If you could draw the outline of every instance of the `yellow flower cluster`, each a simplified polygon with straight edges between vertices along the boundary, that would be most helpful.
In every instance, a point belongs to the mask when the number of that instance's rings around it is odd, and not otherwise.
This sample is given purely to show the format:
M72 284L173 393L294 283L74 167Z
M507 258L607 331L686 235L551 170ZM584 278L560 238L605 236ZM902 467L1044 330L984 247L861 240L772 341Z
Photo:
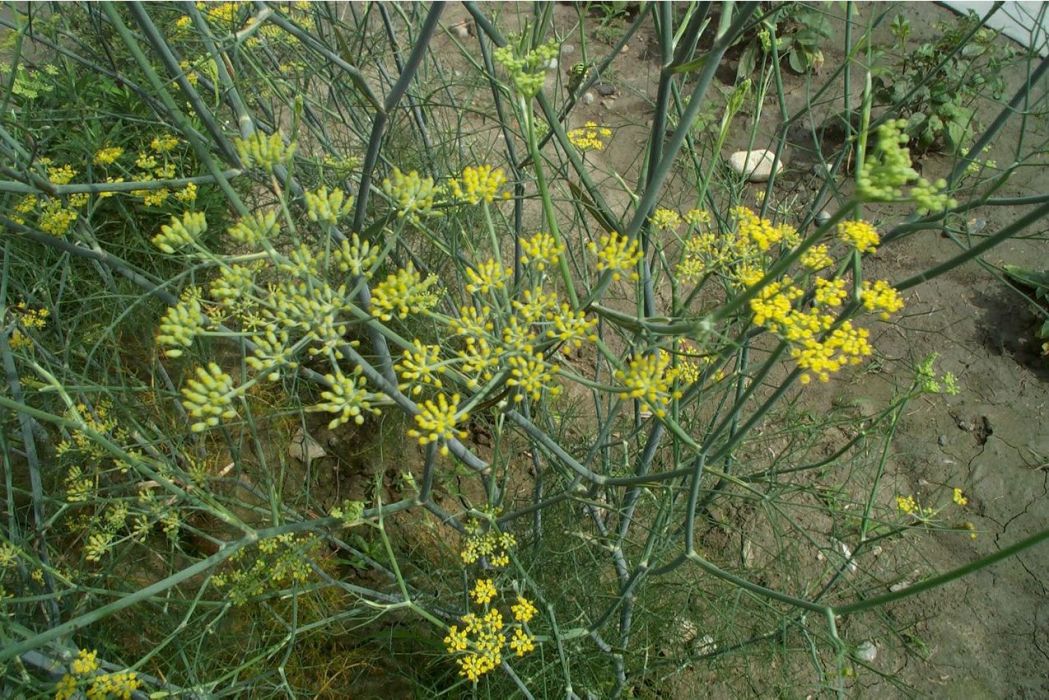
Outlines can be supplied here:
M641 399L658 417L666 416L666 407L675 399L681 398L682 392L672 387L677 377L677 370L671 367L672 356L660 348L655 353L633 357L625 370L616 370L614 374L616 380L625 386L625 390L619 393L621 398Z
M237 152L245 168L258 167L268 173L272 173L275 166L288 164L293 157L296 149L296 143L285 144L281 134L277 131L267 137L262 131L256 131L245 138L234 138L233 142Z
M533 265L537 271L543 271L547 265L553 266L557 264L560 257L564 251L564 246L557 243L554 237L545 232L540 232L527 239L521 241L522 254L521 260L524 265Z
M339 220L350 212L353 202L353 196L347 196L340 188L336 188L329 192L327 188L323 186L313 191L304 192L308 218L312 221L334 226Z
M231 566L228 570L210 577L212 585L219 589L225 589L227 597L236 606L243 605L252 599L272 591L308 582L313 569L310 564L310 555L319 548L319 541L314 535L304 535L297 538L289 533L259 541L251 554L248 549L238 550L229 560Z
M490 565L501 568L509 564L509 551L516 546L516 540L512 534L499 532L494 529L490 529L483 533L479 532L479 526L475 525L471 528L475 531L467 538L460 554L463 563L468 565L475 563L484 557Z
M686 223L693 227L709 226L712 222L712 217L709 211L696 208L686 212L683 217Z
M404 349L402 361L396 365L395 369L402 382L398 387L402 391L410 390L411 394L418 395L422 390L424 384L438 389L442 387L442 382L438 374L446 373L446 368L440 364L440 348L436 345L427 345L416 339L413 344L413 349Z
M673 231L681 224L682 220L680 215L676 211L665 208L657 208L650 218L651 225L658 229L666 231Z
M435 185L432 177L422 177L414 170L405 175L398 168L394 167L389 177L384 180L382 184L383 191L390 199L398 212L397 217L402 218L406 217L411 221L417 223L424 217L437 214L433 209L437 197L441 194L441 189Z
M165 134L153 138L150 145L151 149L156 152L161 154L170 152L176 148L180 142L178 138L171 134Z
M64 206L59 199L50 199L43 206L38 220L40 229L46 233L55 236L62 236L66 234L78 217L78 213L75 209Z
M638 241L616 232L612 232L601 236L599 245L591 241L586 247L598 257L597 271L611 271L613 280L619 281L625 273L633 280L640 279L636 267L643 255L640 249Z
M873 226L862 220L852 220L839 223L837 227L838 238L862 253L876 253L877 246L880 242L879 234Z
M424 281L410 262L407 267L398 270L373 288L371 300L371 313L382 320L389 321L395 316L403 320L409 315L429 310L435 306L438 300L437 292L430 290L437 282L437 277L431 274Z
M93 163L99 166L107 166L112 164L117 161L124 152L124 149L120 147L105 147L100 149L94 154Z
M845 279L839 278L834 278L830 280L820 278L816 278L815 282L814 301L815 305L819 306L835 308L841 306L848 294L848 292Z
M275 210L268 212L258 212L242 217L231 227L227 231L230 237L239 242L249 245L256 245L278 235L281 230Z
M486 294L490 291L503 289L514 272L511 268L502 266L492 258L478 264L476 268L466 267L466 275L469 281L466 287L467 292Z
M277 381L280 377L279 367L297 368L298 363L293 360L293 351L290 345L290 338L288 332L283 329L275 329L271 326L267 326L264 330L254 335L253 340L255 347L252 355L245 358L246 364L256 371L266 373L266 378L270 381Z
M470 593L471 597L476 604L481 605L486 605L494 599L497 594L497 590L492 579L477 579L473 588Z
M753 246L763 252L768 251L771 246L783 242L788 245L795 245L798 241L798 235L796 229L785 223L775 225L769 219L760 217L747 207L738 207L733 211L737 218L737 234L740 240Z
M456 438L463 439L468 434L464 431L456 429L457 425L468 420L468 414L458 412L459 394L453 394L450 400L443 394L437 394L437 401L429 400L422 402L420 412L413 417L419 429L411 429L407 433L409 437L417 438L420 445L424 446L428 444L440 441L444 442ZM439 452L446 457L449 452L448 444L442 444Z
M183 353L183 348L191 347L194 337L205 328L205 319L198 295L190 294L174 305L169 307L158 327L157 343L162 346L168 346L164 352L165 356L172 358L180 357Z
M443 641L449 654L455 654L461 675L472 681L476 681L502 663L502 654L508 643L509 633L509 647L519 658L535 649L535 639L526 628L527 623L533 619L538 611L535 604L519 594L510 609L515 622L506 625L502 614L496 607L488 607L499 593L493 579L477 579L469 595L475 603L489 608L482 616L471 612L461 618L462 629L457 625L451 625Z
M12 349L20 349L32 346L32 342L28 336L24 334L21 330L41 330L46 327L50 312L47 308L31 309L24 300L18 302L11 310L17 325L10 334L9 342Z
M460 179L450 179L449 186L453 197L459 201L475 205L481 202L492 203L500 193L500 189L506 181L506 177L502 168L493 168L489 165L465 167ZM509 192L505 191L501 194L504 199L509 197Z
M70 183L78 172L70 165L63 165L61 166L52 166L48 168L48 178L52 185L64 185Z
M819 244L810 248L801 256L800 261L802 265L812 271L819 271L833 264L833 259L829 256L827 244Z
M591 121L587 121L583 127L571 130L567 133L567 137L570 143L581 151L591 150L602 151L606 146L606 140L612 136L612 132L609 128L600 126L595 122Z
M339 271L356 276L370 277L379 258L380 251L367 240L362 241L357 233L353 233L349 239L343 239L334 256Z
M237 414L231 406L235 395L232 378L228 375L215 363L209 363L207 368L201 367L196 368L196 379L187 379L187 386L182 389L183 405L190 416L199 420L191 425L191 431L198 432L216 426L223 420L233 419Z
M888 320L891 314L901 310L905 304L899 292L884 280L878 280L873 283L864 281L861 293L861 301L867 310L872 312L879 311L881 320Z
M70 664L70 672L62 676L55 687L55 700L70 700L78 695L80 683L90 681L85 694L88 700L103 700L115 698L122 700L129 700L134 692L140 688L142 684L134 671L101 674L87 678L98 671L97 651L80 650L77 656Z
M515 355L509 358L510 376L506 382L508 386L520 387L522 393L515 393L514 402L521 402L526 394L536 401L540 399L545 389L551 397L561 394L562 387L554 382L554 378L559 368L555 365L548 366L540 354L525 356Z
M575 311L566 303L562 303L559 311L553 311L548 314L548 319L552 321L554 327L547 331L547 336L563 342L568 346L581 347L584 340L596 343L598 337L594 330L597 325L597 318L587 319L584 311Z
M328 428L333 429L352 420L358 425L363 424L365 411L377 416L381 412L370 404L375 398L364 389L365 379L361 374L359 366L349 377L340 371L337 375L328 374L324 377L331 387L320 394L325 401L310 408L311 411L323 411L336 414L336 417L329 422Z
M192 244L207 230L207 222L203 212L196 212L188 211L183 214L182 218L172 217L170 223L161 227L161 232L152 238L152 243L165 253L174 254L176 249Z
M869 343L869 332L863 328L854 328L849 321L845 321L838 327L831 331L829 336L821 341L813 336L804 337L799 346L792 348L791 354L800 368L813 372L823 382L829 381L829 375L838 371L847 364L857 364L872 353L872 348ZM809 381L809 374L802 374L800 380L803 384Z
M964 507L964 506L968 505L969 500L965 495L962 489L958 487L954 487L952 490L952 500L956 505Z

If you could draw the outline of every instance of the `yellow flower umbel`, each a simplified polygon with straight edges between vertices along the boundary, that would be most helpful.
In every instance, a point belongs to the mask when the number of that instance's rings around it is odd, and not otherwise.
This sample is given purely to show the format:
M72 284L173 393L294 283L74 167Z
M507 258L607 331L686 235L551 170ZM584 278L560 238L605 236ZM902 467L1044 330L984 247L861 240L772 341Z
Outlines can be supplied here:
M903 299L899 292L884 280L878 280L873 283L864 281L861 293L861 300L864 306L868 311L877 312L882 320L889 320L891 314L900 311L904 305Z
M682 222L681 216L674 210L663 208L658 208L650 218L650 222L653 227L665 231L675 231Z
M431 274L424 281L410 262L408 266L390 275L372 290L371 313L382 320L389 321L395 316L403 320L411 313L417 313L431 309L438 301L437 293L429 290L437 283L437 277Z
M333 429L352 420L359 426L364 422L364 413L369 412L378 416L381 411L372 407L371 402L375 398L364 389L365 379L361 374L359 366L350 376L340 372L336 375L329 374L324 377L330 383L330 389L322 392L321 397L325 402L312 406L310 411L323 411L336 414L336 417L329 422L328 428Z
M838 238L862 253L875 253L880 240L877 230L864 220L852 220L839 223L837 229Z
M597 318L587 319L584 311L573 311L567 303L562 303L559 311L552 311L547 314L547 319L552 321L554 327L547 331L547 336L563 342L568 346L581 347L584 340L591 342L596 342L598 337L594 330L597 324Z
M378 260L380 251L368 241L362 241L357 233L353 233L349 239L343 239L339 248L335 250L334 258L340 272L349 273L355 276L361 276L370 277Z
M828 247L822 243L814 246L801 255L800 261L803 266L812 271L819 271L833 264L833 260L828 253Z
M285 144L279 132L275 132L268 137L260 131L256 131L246 138L237 138L233 139L236 150L245 168L258 167L271 174L276 166L288 164L294 155L297 146L293 143Z
M591 121L587 121L582 128L573 129L567 133L567 137L570 143L578 149L582 151L591 150L602 151L606 146L606 140L612 136L612 132L609 128L600 126L595 122Z
M173 254L177 248L182 248L195 242L207 229L207 223L203 212L185 212L181 219L173 216L170 223L161 227L161 232L153 237L152 241L155 246L166 253Z
M522 623L526 623L532 620L538 610L533 603L522 596L518 596L517 601L511 608L515 621Z
M509 644L510 649L514 651L516 656L521 657L535 649L535 639L521 628L515 628Z
M466 275L469 281L466 287L467 292L486 294L490 291L503 289L513 273L512 268L500 266L495 260L489 259L478 264L476 268L466 268Z
M636 267L642 257L638 242L616 232L612 232L601 236L599 244L589 243L587 248L598 257L597 270L602 272L607 270L611 271L613 280L619 281L625 273L633 280L640 279Z
M165 356L172 358L180 357L183 353L183 348L190 347L195 336L205 328L205 319L198 295L189 294L175 305L170 307L161 321L158 330L157 343L162 346L167 346L164 352Z
M183 398L182 403L190 417L200 419L191 425L191 430L196 433L218 425L222 419L233 419L237 415L231 404L235 395L232 378L228 375L215 363L209 363L208 368L200 367L196 369L196 379L188 379L186 387L182 389Z
M497 591L494 582L490 579L478 579L475 583L475 585L470 594L474 602L479 605L485 605L495 598Z
M253 246L279 235L280 227L275 210L268 212L258 212L243 217L227 231L230 236L238 242Z
M440 441L444 442L456 438L462 439L466 437L466 431L456 429L456 425L469 419L466 413L458 414L458 407L460 399L459 394L453 394L450 400L443 394L438 394L436 402L432 400L427 400L421 404L421 411L413 417L419 429L410 429L407 433L409 437L417 438L420 445L424 446L428 444ZM442 444L440 452L443 456L447 456L449 452L448 444Z
M401 362L396 365L395 369L402 382L398 387L401 391L409 391L414 395L421 393L424 384L438 389L442 387L442 381L438 375L446 372L445 367L440 366L440 348L436 345L427 345L416 339L413 344L413 349L404 350Z
M659 348L655 353L635 357L629 364L626 370L615 370L615 379L625 386L625 390L619 393L622 399L630 398L642 400L658 417L666 416L666 408L672 400L681 398L683 392L672 388L677 373L671 366L672 356Z
M117 161L124 152L124 149L120 147L105 147L100 149L94 154L93 163L99 166L107 166L112 164Z
M557 264L560 257L564 251L564 246L558 243L549 233L540 232L527 239L521 241L522 254L521 259L522 264L530 265L537 271L543 271L547 265L553 266Z
M479 166L467 166L459 179L450 179L449 186L453 197L458 201L475 205L481 202L492 203L500 193L500 189L506 181L506 177L502 168L493 168L489 164ZM504 197L508 196L508 192L503 192Z
M491 528L482 534L476 530L480 529L475 524L473 528L474 532L467 539L460 553L462 562L467 565L473 564L482 558L486 558L487 562L494 567L501 568L509 564L509 552L517 543L513 535L509 533L501 533Z
M353 202L353 196L346 196L340 188L336 188L329 192L327 188L322 186L316 190L304 192L308 218L313 221L334 226L339 220L350 212Z
M432 177L423 178L414 170L405 175L398 168L394 167L389 178L385 179L382 184L383 191L390 199L398 212L397 217L402 218L407 217L410 221L417 223L424 217L437 214L433 209L436 199L441 193L440 188L435 185Z
M955 504L963 507L968 505L969 499L965 495L962 489L958 487L954 487L952 490L952 499Z
M528 356L514 356L509 359L508 364L511 371L511 375L506 382L508 386L519 387L522 392L514 394L514 402L521 402L526 394L536 401L540 399L545 388L552 397L560 394L562 388L554 382L554 378L558 371L558 366L548 366L539 354Z

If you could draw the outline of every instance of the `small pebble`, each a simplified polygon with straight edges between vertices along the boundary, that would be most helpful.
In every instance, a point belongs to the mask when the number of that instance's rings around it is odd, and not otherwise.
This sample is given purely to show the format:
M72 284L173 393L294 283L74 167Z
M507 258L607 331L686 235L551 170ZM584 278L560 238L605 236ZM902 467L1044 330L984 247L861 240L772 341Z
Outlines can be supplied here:
M585 104L590 105L594 103L595 97L593 93L588 91L582 96L582 100Z
M600 104L606 109L611 109L614 103L614 100L605 98L601 100Z
M556 70L559 64L558 59L555 57L550 59L547 63L547 68L550 70Z
M615 86L608 83L600 83L600 82L595 85L595 87L598 93L603 97L608 97L616 95L616 90Z
M830 213L825 210L821 210L816 214L815 219L815 223L819 226L823 226L829 221L831 217Z
M942 447L946 446L947 442L947 436L945 435L940 435L938 438L938 443L940 447Z
M877 646L872 642L868 640L863 642L855 649L855 659L868 663L873 662L877 656Z
M576 48L572 43L566 43L561 45L561 51L562 55L570 55L575 52Z
M468 23L461 23L451 27L456 36L460 39L467 39L470 35L470 29Z

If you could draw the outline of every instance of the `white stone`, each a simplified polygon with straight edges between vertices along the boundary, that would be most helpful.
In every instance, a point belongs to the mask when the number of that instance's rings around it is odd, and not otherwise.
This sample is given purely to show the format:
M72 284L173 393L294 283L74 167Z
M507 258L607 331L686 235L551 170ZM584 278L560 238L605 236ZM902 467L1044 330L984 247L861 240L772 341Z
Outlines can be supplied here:
M868 640L863 642L856 648L855 655L856 659L868 663L872 662L876 659L878 651L876 645Z
M464 22L456 25L452 27L453 31L459 39L467 39L470 35L470 28L469 24Z
M775 160L775 154L772 150L759 149L751 151L738 151L732 154L729 159L729 164L734 172L745 177L752 182L767 182L773 174L773 164ZM776 172L784 165L780 162L777 167Z
M585 104L590 105L594 103L595 97L593 93L589 91L583 94L582 100Z

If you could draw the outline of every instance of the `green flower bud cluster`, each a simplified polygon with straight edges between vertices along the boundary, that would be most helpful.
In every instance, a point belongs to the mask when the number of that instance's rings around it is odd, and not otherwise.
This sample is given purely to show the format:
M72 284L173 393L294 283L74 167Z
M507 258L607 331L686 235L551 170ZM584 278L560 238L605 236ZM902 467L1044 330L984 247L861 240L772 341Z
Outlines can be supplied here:
M161 227L161 232L152 238L152 243L162 251L168 254L174 254L177 249L193 243L207 230L207 223L203 212L185 212L181 220L173 216L170 223Z
M279 368L288 368L293 369L299 366L293 359L294 353L287 330L268 327L264 332L255 334L252 339L256 347L252 356L246 358L247 365L258 372L266 372L266 378L270 381L277 381L280 377Z
M429 275L424 281L411 263L407 267L400 269L373 288L371 302L371 314L386 322L396 316L403 320L410 314L421 313L434 307L438 300L438 294L430 289L437 283L436 275Z
M410 221L417 223L421 217L437 215L433 210L436 198L442 193L442 189L435 185L432 177L421 177L418 172L413 170L407 174L402 173L398 168L394 167L389 178L384 179L382 186L384 192L390 199L398 210L398 218L408 217Z
M368 241L361 241L357 233L353 233L349 239L344 239L334 255L339 271L357 276L370 277L378 260L380 251Z
M365 411L378 416L381 412L370 404L375 397L364 390L365 378L359 375L361 371L359 367L349 376L340 372L336 375L326 375L325 379L330 383L331 388L321 393L321 398L326 401L311 407L311 411L322 411L338 414L328 425L329 429L333 429L352 420L358 425L363 424Z
M159 326L158 343L163 346L170 346L163 352L167 357L174 358L181 356L184 348L190 347L194 338L205 326L205 320L199 298L195 295L190 295L168 309Z
M311 221L333 225L341 218L350 212L353 202L353 196L346 196L342 190L337 188L330 192L323 186L316 190L305 194L308 217Z
M274 237L279 234L280 230L276 210L267 212L258 212L254 214L242 217L239 221L227 230L228 234L236 241L249 245L254 245Z
M867 156L857 182L857 190L860 197L868 201L894 201L904 197L904 187L912 183L909 196L918 206L918 213L923 215L957 206L957 201L942 191L948 186L946 180L942 179L932 183L919 175L912 166L910 153L906 145L909 139L905 131L907 119L889 120L877 128L878 142L873 153Z
M278 267L282 271L301 278L319 277L324 267L313 249L305 243L301 243L298 247L294 249L288 254L288 258L279 262Z
M254 557L245 550L239 550L230 559L231 569L213 576L210 581L216 588L226 589L228 598L234 605L239 606L266 593L296 584L301 585L308 581L312 570L309 558L319 546L317 538L309 534L296 538L291 533L259 541Z
M923 215L940 212L948 208L952 208L958 205L957 200L943 191L947 186L947 181L942 178L931 184L925 178L920 178L917 183L912 186L910 193L911 197L918 205L917 210L918 214Z
M260 131L256 131L246 138L234 138L234 145L245 168L258 167L271 174L275 166L288 163L293 157L296 147L295 143L285 144L279 132L275 132L268 137Z
M183 397L182 403L189 415L199 420L191 425L192 432L199 432L218 425L220 421L234 418L237 414L232 405L235 394L232 378L228 375L216 364L212 362L205 368L200 366L196 370L196 379L189 379L182 391Z
M285 281L273 290L271 297L277 307L273 315L279 324L290 331L301 331L305 337L320 343L321 347L313 347L308 351L314 355L324 352L331 351L336 359L343 359L339 347L344 344L351 344L344 338L346 321L339 321L339 315L349 307L346 301L347 291L344 284L336 290L326 283L315 281L311 283Z
M520 58L515 56L513 50L509 44L493 51L493 59L505 68L518 92L526 98L534 97L542 88L545 79L546 71L552 60L557 58L559 51L559 45L553 40L530 51Z
M220 276L212 282L210 289L212 298L221 303L230 303L246 297L252 288L254 281L255 267L235 264L221 269Z
M920 176L913 168L909 150L906 146L909 138L905 132L907 121L903 119L890 120L878 127L877 131L878 141L873 153L867 156L857 182L859 195L867 201L892 201L903 197L903 187Z

